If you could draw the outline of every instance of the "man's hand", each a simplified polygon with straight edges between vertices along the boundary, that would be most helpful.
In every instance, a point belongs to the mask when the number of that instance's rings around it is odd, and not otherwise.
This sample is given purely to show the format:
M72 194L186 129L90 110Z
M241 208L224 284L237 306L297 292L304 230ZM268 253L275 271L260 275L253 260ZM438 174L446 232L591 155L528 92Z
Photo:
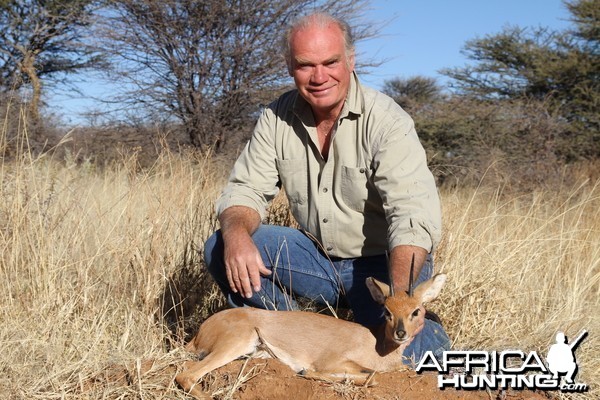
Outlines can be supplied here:
M253 293L259 291L261 287L260 275L270 275L271 271L265 267L259 252L251 238L251 236L244 232L239 232L235 234L229 235L225 241L224 256L224 260L226 268L226 274L231 288L234 293L238 293L247 298L252 297Z
M259 291L261 287L260 275L270 275L271 271L265 267L259 252L251 237L260 225L260 215L255 211L247 207L235 206L226 209L219 217L224 244L224 261L226 268L226 274L231 288L234 293L238 293L247 298L252 297L253 291Z

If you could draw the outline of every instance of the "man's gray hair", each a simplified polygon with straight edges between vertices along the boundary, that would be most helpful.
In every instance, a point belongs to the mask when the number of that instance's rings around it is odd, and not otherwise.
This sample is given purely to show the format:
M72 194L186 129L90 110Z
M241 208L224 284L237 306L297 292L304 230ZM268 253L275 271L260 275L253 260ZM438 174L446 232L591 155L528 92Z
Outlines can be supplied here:
M290 39L296 31L315 26L321 28L325 28L331 25L336 25L341 30L344 42L347 58L354 55L355 49L354 39L349 24L343 20L335 17L328 13L322 12L316 12L301 17L289 25L285 33L282 44L284 57L290 72L292 71L291 46Z

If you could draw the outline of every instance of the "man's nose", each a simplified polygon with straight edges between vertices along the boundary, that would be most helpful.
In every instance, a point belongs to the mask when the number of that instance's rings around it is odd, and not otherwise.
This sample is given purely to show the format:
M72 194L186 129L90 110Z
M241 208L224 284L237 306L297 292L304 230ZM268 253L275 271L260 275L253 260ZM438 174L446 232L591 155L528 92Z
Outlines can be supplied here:
M314 69L313 72L311 79L313 83L317 84L321 84L326 82L327 80L327 74L325 70L325 67L321 65L317 65Z

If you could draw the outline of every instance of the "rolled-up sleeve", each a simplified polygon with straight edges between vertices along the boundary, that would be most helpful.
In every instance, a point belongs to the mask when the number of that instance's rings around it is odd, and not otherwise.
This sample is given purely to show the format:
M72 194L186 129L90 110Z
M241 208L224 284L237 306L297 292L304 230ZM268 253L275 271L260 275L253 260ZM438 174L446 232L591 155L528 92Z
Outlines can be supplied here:
M441 235L441 208L435 180L427 165L425 152L419 141L412 118L404 113L402 117L395 120L387 126L382 128L384 130L377 145L373 160L374 168L374 183L382 199L388 227L388 244L390 249L400 245L412 245L420 247L432 252L439 242Z
M275 118L271 109L267 108L259 118L251 138L235 163L226 185L216 203L217 214L221 214L226 208L233 206L245 206L255 210L264 218L267 206L277 193L279 189L279 177L276 165L276 151L273 143Z

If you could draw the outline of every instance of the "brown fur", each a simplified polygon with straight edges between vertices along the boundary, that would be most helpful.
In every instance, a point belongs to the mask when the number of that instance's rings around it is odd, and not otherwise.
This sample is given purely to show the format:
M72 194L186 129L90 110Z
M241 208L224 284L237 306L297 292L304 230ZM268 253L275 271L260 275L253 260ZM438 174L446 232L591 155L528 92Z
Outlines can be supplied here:
M240 308L230 309L217 313L206 320L193 340L186 346L186 350L205 356L201 361L189 361L184 364L184 370L175 377L177 383L186 391L199 398L205 397L196 384L205 374L242 356L265 357L277 358L298 373L310 378L337 381L350 378L357 384L364 384L370 381L375 371L385 372L400 369L403 365L403 351L410 342L417 327L417 319L413 314L417 309L424 314L423 304L436 298L445 282L445 275L438 275L416 288L413 298L402 292L389 297L389 286L370 278L366 279L373 298L384 305L389 312L390 318L380 327L371 330L358 324L328 316L302 311L270 311L253 308ZM398 338L399 325L404 335Z

